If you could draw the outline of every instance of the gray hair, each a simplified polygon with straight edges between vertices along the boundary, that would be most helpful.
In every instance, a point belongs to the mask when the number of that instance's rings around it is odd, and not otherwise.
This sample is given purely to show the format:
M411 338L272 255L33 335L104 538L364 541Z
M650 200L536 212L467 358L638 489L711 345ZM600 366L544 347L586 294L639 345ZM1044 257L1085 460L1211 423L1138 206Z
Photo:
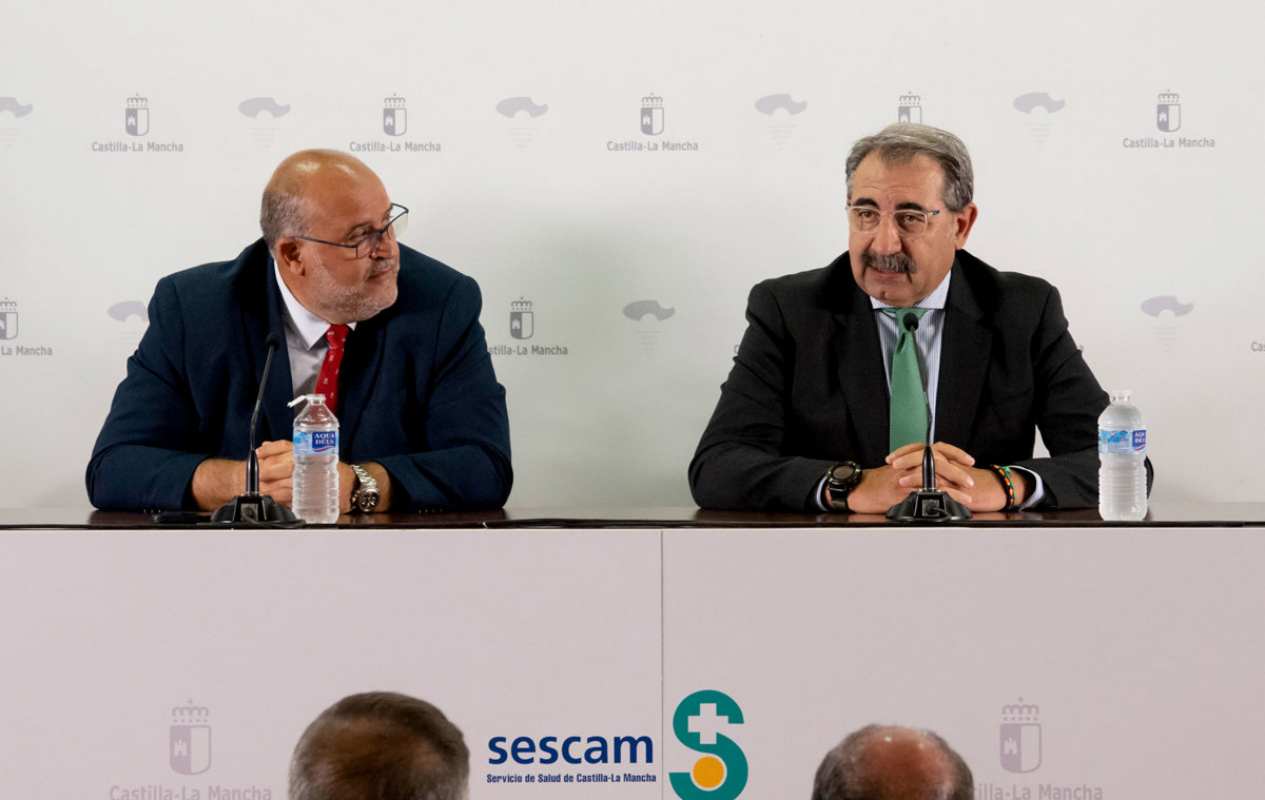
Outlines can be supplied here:
M469 753L461 732L436 706L419 699L391 692L372 692L348 696L326 710L308 726L295 748L290 767L289 800L357 800L368 797L377 800L464 800L468 797Z
M944 177L942 201L948 210L958 213L973 200L973 170L969 154L965 145L958 137L947 131L926 125L910 123L896 123L888 126L878 133L858 140L853 146L846 162L846 173L848 193L851 199L853 174L867 155L876 151L883 160L893 164L905 162L920 154L932 158L941 166Z
M827 753L815 776L812 800L974 800L973 776L965 761L941 737L930 731L915 731L918 736L926 737L946 759L951 778L936 785L919 785L918 777L907 775L877 775L867 756L868 745L880 734L893 728L872 724L855 731ZM899 783L901 787L892 793L891 783Z
M304 231L307 218L307 204L302 196L285 192L266 189L262 197L260 223L264 239L270 251L274 249L278 238L301 235Z

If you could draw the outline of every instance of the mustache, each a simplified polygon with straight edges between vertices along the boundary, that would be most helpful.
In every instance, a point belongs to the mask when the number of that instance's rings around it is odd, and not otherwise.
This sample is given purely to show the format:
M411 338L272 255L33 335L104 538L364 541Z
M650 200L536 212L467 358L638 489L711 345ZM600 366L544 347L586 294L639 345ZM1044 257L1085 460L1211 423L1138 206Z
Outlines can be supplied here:
M901 252L890 254L878 254L867 251L862 254L862 264L866 268L882 272L901 274L912 274L918 272L915 262L905 254Z
M383 259L375 263L369 274L370 277L375 277L384 273L394 271L398 269L399 262L398 258Z

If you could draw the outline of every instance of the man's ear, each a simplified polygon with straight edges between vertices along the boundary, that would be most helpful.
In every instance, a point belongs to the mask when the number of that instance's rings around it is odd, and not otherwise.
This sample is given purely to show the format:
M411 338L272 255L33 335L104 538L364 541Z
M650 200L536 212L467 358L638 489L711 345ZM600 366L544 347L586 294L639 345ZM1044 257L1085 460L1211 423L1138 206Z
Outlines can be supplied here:
M978 217L978 208L972 201L963 210L955 214L955 242L957 250L964 248L970 233Z
M276 247L276 258L281 269L293 275L302 275L305 271L305 266L302 260L302 249L298 240L290 238L283 238L278 240Z

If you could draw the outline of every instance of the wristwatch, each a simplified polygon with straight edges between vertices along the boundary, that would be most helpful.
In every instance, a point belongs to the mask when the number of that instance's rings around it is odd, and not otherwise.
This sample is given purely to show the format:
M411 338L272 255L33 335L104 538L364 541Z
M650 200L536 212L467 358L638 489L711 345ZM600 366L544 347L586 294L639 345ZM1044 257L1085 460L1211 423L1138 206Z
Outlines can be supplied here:
M849 493L859 484L863 471L855 462L845 461L831 467L826 476L826 492L830 508L835 511L848 511L847 501Z
M351 468L355 474L356 480L352 490L350 503L352 512L369 513L375 511L380 499L380 493L377 481L361 465L351 464Z

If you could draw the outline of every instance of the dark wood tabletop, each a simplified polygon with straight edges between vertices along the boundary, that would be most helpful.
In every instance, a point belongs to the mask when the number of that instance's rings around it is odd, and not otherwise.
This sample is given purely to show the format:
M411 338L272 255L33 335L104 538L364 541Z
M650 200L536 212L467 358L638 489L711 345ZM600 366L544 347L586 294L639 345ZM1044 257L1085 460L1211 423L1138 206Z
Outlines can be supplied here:
M899 526L880 515L711 511L686 507L531 508L511 506L502 510L409 513L393 512L365 515L343 515L334 526L314 526L320 528L359 529L444 529L611 528L790 528ZM1155 501L1145 521L1105 524L1094 509L1047 512L979 513L969 522L941 524L977 527L1265 527L1265 503L1211 503ZM86 508L0 509L0 530L27 529L218 529L226 527L190 517L161 524L150 514L123 512L104 512Z

